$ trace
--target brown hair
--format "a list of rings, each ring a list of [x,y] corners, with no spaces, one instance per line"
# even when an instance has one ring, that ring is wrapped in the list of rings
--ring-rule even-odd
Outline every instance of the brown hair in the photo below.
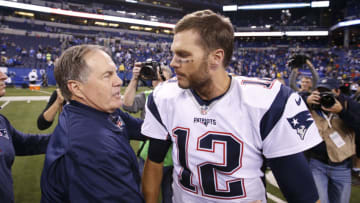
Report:
[[[90,52],[97,50],[101,50],[106,52],[105,48],[101,46],[95,45],[91,45],[85,44],[87,45],[79,45],[71,47],[64,51],[55,63],[54,74],[57,83],[65,100],[70,100],[72,95],[71,91],[68,88],[67,84],[69,80],[74,80],[82,82],[86,82],[90,71],[84,59],[84,56]]]
[[[200,39],[199,42],[202,47],[206,49],[207,52],[209,52],[220,48],[224,50],[224,59],[223,64],[225,68],[229,65],[232,55],[234,47],[234,32],[233,27],[229,19],[221,15],[217,14],[210,10],[201,10],[203,11],[198,11],[185,15],[176,25],[174,29],[174,33],[176,34],[183,31],[192,29],[200,35]]]

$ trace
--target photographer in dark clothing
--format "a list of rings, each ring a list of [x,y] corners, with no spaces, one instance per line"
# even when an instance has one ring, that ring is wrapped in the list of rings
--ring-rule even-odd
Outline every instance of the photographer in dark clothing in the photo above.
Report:
[[[310,167],[312,171],[321,202],[329,202],[340,203],[349,202],[351,191],[351,171],[352,157],[355,153],[355,135],[358,134],[360,126],[360,105],[348,97],[342,94],[339,89],[339,82],[335,79],[325,79],[320,81],[315,90],[307,97],[303,97],[307,104],[314,120],[319,130],[320,134],[324,141],[307,152],[310,158]]]

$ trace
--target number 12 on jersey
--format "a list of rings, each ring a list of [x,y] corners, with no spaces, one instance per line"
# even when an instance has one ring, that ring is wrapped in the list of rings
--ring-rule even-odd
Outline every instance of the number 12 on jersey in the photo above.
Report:
[[[197,173],[199,180],[199,185],[194,185],[192,179],[193,179],[193,175],[189,168],[188,162],[189,158],[188,143],[190,139],[190,129],[188,128],[178,127],[173,129],[172,134],[176,141],[176,145],[178,153],[178,159],[182,168],[178,177],[178,181],[182,188],[193,193],[198,194],[200,189],[202,195],[208,197],[220,199],[234,199],[246,197],[246,192],[242,178],[228,179],[224,180],[219,178],[218,174],[225,176],[229,176],[231,175],[241,168],[242,164],[243,142],[230,133],[209,131],[197,138],[197,150],[190,153],[206,152],[211,153],[222,153],[223,160],[222,163],[211,162],[210,160],[204,162],[197,165]],[[215,152],[215,144],[223,145],[223,152]],[[225,181],[225,189],[220,189],[218,181]]]

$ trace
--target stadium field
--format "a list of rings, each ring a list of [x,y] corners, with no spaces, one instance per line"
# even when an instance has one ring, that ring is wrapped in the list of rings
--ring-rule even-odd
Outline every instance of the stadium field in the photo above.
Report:
[[[35,156],[17,156],[12,169],[14,183],[15,203],[35,203],[40,202],[40,176],[43,165],[44,155],[37,155]],[[46,101],[34,101],[26,100],[22,101],[10,102],[5,105],[4,101],[0,101],[0,105],[4,105],[3,109],[1,110],[1,114],[5,115],[10,121],[15,128],[23,132],[30,133],[51,133],[55,127],[54,124],[50,129],[43,131],[39,131],[36,126],[37,117],[46,105]],[[40,91],[31,91],[27,89],[7,88],[6,96],[49,96],[54,89],[54,87],[43,89]],[[269,198],[269,202],[283,202],[284,198],[278,188],[268,183],[267,188],[268,193],[270,193],[269,197],[274,196],[283,201],[273,201]],[[360,186],[353,186],[351,198],[351,203],[355,203],[360,202]],[[131,143],[135,151],[139,144],[134,140]],[[142,91],[148,88],[139,88],[138,91]],[[139,116],[139,114],[135,114],[134,116]]]

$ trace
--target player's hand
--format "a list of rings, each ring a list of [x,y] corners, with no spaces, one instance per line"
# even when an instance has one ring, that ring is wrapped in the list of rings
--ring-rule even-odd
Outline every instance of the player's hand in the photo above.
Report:
[[[137,80],[138,80],[138,79],[140,75],[141,66],[141,62],[136,62],[133,69],[132,74],[132,79]]]
[[[336,99],[335,98],[335,103],[332,107],[328,108],[326,108],[323,106],[320,107],[325,111],[337,114],[341,112],[343,108],[340,102]]]
[[[57,88],[56,90],[57,92],[57,97],[56,102],[59,106],[63,104],[64,100],[64,98],[61,93],[60,89]]]
[[[311,95],[310,94],[307,98],[307,101],[306,101],[308,105],[313,104],[321,104],[319,103],[320,97],[320,93],[316,90],[312,92]]]

